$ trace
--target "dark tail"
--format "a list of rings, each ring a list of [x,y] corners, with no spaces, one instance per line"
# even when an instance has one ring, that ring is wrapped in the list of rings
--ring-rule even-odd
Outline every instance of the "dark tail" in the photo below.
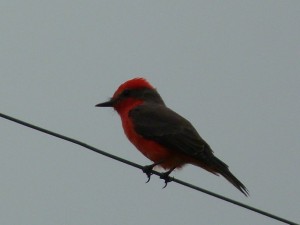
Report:
[[[214,157],[212,161],[215,166],[215,169],[216,173],[220,174],[232,184],[239,190],[247,197],[249,196],[249,192],[245,186],[230,172],[228,166],[223,162],[216,157]]]

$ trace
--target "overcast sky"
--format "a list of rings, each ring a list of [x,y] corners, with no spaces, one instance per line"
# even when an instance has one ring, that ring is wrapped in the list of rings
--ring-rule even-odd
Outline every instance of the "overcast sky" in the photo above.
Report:
[[[108,99],[119,85],[128,79],[139,76],[144,77],[156,87],[168,106],[191,121],[204,139],[209,143],[216,155],[230,166],[230,170],[246,185],[250,192],[248,199],[222,177],[215,176],[197,167],[189,166],[172,174],[177,178],[296,222],[300,223],[300,182],[299,178],[300,162],[300,1],[253,0],[249,1],[72,1],[61,0],[43,1],[0,0],[0,94],[1,112],[77,139],[108,152],[146,166],[150,161],[137,151],[124,136],[119,117],[112,109],[95,108],[94,105]],[[59,225],[131,224],[136,225],[171,224],[274,225],[282,223],[173,183],[162,190],[164,182],[155,176],[145,185],[146,176],[140,171],[75,145],[41,133],[0,118],[1,149],[0,154],[0,225]]]

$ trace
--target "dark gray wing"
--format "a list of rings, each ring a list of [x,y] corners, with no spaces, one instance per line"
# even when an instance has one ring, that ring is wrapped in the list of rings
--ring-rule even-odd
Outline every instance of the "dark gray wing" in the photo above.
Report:
[[[134,127],[137,133],[147,139],[154,140],[166,147],[175,151],[177,151],[199,159],[200,160],[210,159],[213,155],[213,152],[210,147],[200,136],[190,122],[175,112],[163,105],[157,104],[153,104],[145,103],[135,108],[129,112],[129,115],[133,121]]]

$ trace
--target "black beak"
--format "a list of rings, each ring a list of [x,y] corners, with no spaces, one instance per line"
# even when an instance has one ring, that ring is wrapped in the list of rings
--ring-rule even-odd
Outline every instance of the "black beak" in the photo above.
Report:
[[[114,103],[114,101],[113,100],[109,100],[109,101],[97,104],[97,105],[94,106],[96,107],[113,107]]]

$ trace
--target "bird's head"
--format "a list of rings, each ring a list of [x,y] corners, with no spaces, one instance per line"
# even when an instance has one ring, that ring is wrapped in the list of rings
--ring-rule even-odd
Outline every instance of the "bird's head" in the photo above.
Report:
[[[164,104],[163,100],[155,89],[146,79],[142,78],[134,78],[123,83],[119,87],[115,92],[110,100],[96,105],[96,107],[112,107],[119,113],[132,108],[145,102],[149,103],[160,104]]]

